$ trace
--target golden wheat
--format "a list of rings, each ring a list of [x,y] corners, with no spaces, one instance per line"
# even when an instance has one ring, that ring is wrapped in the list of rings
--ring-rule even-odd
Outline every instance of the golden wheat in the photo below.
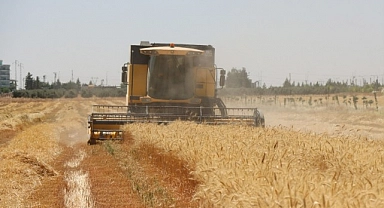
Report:
[[[277,127],[262,129],[244,126],[232,126],[226,125],[218,126],[200,125],[192,123],[177,122],[167,126],[151,124],[137,124],[124,126],[126,130],[131,132],[137,142],[153,144],[157,147],[177,155],[195,169],[193,173],[196,180],[200,181],[200,186],[193,199],[199,200],[202,206],[208,205],[234,207],[311,207],[317,205],[324,207],[340,207],[355,206],[378,207],[384,205],[384,181],[382,177],[384,170],[384,145],[382,141],[339,136],[333,137],[323,134],[299,132],[283,127]]]
[[[332,136],[325,134],[302,132],[287,127],[273,127],[261,129],[244,126],[212,126],[183,122],[177,122],[167,126],[151,124],[137,124],[124,126],[126,130],[131,132],[138,144],[149,144],[175,155],[188,163],[194,178],[200,184],[193,198],[203,206],[234,207],[383,207],[384,200],[383,155],[383,141],[367,139],[355,134],[361,129],[351,128],[352,124],[370,125],[375,122],[377,132],[383,124],[382,111],[377,113],[348,110],[348,114],[343,115],[344,124],[338,127],[339,132]],[[82,122],[86,131],[86,116],[80,109],[91,109],[89,104],[112,104],[108,101],[90,100],[86,102],[59,100],[50,102],[3,103],[0,107],[0,129],[14,129],[19,125],[40,121],[35,126],[29,127],[18,133],[7,145],[0,149],[0,207],[22,207],[24,199],[37,187],[46,176],[54,176],[59,174],[48,165],[60,154],[59,138],[67,140],[80,135],[77,131]],[[74,204],[77,192],[84,199],[81,203],[92,206],[94,202],[89,194],[90,186],[86,179],[87,173],[76,169],[72,169],[65,174],[68,184],[66,203]],[[76,157],[66,163],[68,169],[77,167],[85,155],[80,151]],[[59,109],[54,118],[55,124],[43,123],[45,115],[53,113],[55,109]],[[317,109],[306,109],[306,115],[314,116],[318,113],[325,112]],[[324,119],[332,121],[338,108],[329,113]],[[291,119],[301,119],[300,115],[290,117]],[[82,108],[75,108],[76,103]],[[296,112],[303,110],[298,108]],[[124,103],[120,100],[115,102]]]
[[[61,103],[57,102],[44,102],[39,102],[25,103],[21,103],[13,102],[15,103],[10,103],[0,108],[0,131],[9,129],[15,131],[17,126],[21,125],[25,126],[25,125],[39,121],[48,113],[49,113],[54,109]]]
[[[1,149],[0,158],[0,179],[3,183],[0,183],[0,207],[22,207],[23,200],[28,196],[29,192],[39,185],[43,177],[57,175],[56,171],[48,165],[61,151],[61,149],[58,145],[58,134],[48,129],[54,129],[54,125],[48,124],[40,124],[29,128],[29,129],[18,134],[5,148]]]
[[[72,107],[77,103],[70,100],[56,100],[49,102],[44,102],[20,103],[16,102],[5,105],[0,109],[0,116],[8,115],[8,119],[0,122],[0,131],[3,124],[8,125],[15,131],[15,137],[0,148],[0,179],[3,183],[0,183],[0,207],[22,207],[26,206],[25,201],[34,189],[41,185],[42,181],[47,177],[54,177],[60,173],[56,171],[49,165],[61,152],[60,139],[64,142],[70,138],[71,134],[75,134],[79,128],[79,123],[84,123],[84,132],[86,132],[85,121],[86,117],[84,117]],[[76,166],[84,156],[80,150],[78,157],[66,164],[69,167]],[[89,106],[89,103],[80,103],[84,106]],[[49,124],[45,120],[51,121]],[[17,125],[19,130],[15,129]],[[71,176],[68,172],[67,176]]]
[[[95,206],[94,200],[92,199],[91,194],[91,189],[88,178],[88,173],[80,170],[75,170],[77,171],[71,171],[67,173],[66,174],[65,179],[67,182],[67,187],[64,191],[64,203],[66,207],[84,207],[91,208]]]

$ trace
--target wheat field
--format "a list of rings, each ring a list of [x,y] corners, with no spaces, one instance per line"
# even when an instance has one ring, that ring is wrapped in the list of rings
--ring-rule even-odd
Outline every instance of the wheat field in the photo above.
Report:
[[[350,105],[319,105],[315,106],[299,105],[286,106],[257,103],[247,103],[247,107],[259,107],[264,113],[267,125],[265,129],[239,125],[208,125],[185,122],[175,122],[168,125],[146,124],[130,124],[123,127],[128,136],[124,142],[108,142],[93,146],[86,146],[86,118],[92,104],[122,105],[125,100],[68,99],[64,100],[15,100],[0,103],[0,131],[3,136],[0,145],[0,207],[51,207],[56,204],[65,207],[102,207],[127,205],[132,202],[137,207],[315,207],[384,207],[383,150],[384,120],[382,104],[378,111],[361,107],[356,110]],[[52,200],[44,200],[51,190],[58,190],[51,194]],[[50,184],[58,186],[49,190]],[[383,97],[379,98],[379,104],[383,103]],[[234,102],[234,106],[244,105]],[[119,188],[119,192],[110,188]],[[123,200],[126,195],[129,199]]]
[[[126,125],[125,130],[131,132],[136,142],[151,144],[159,148],[176,155],[186,161],[188,165],[193,170],[192,175],[200,184],[194,196],[194,200],[198,200],[201,207],[380,207],[384,206],[384,160],[384,141],[364,138],[342,136],[334,137],[324,134],[306,133],[300,132],[284,127],[274,127],[263,129],[244,126],[234,126],[224,125],[220,126],[200,125],[192,123],[177,122],[169,125],[140,124]]]

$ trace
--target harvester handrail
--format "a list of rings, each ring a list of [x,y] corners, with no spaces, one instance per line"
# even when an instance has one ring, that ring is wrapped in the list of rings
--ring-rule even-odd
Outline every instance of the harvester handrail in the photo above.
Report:
[[[172,109],[172,108],[191,109],[222,109],[219,107],[206,107],[202,106],[198,107],[184,106],[155,106],[157,105],[151,106],[135,106],[117,105],[93,105],[92,108],[92,112],[94,112],[94,109],[105,109],[103,108],[110,109],[114,109],[127,108],[125,109],[134,108],[167,108]],[[253,107],[244,108],[230,107],[231,108],[226,107],[227,110],[257,110],[257,108]]]
[[[220,107],[209,107],[169,106],[137,106],[115,105],[93,105],[93,111],[89,119],[89,122],[109,124],[117,124],[121,125],[125,123],[146,122],[168,123],[176,120],[191,121],[201,123],[214,124],[237,123],[244,123],[255,124],[257,115],[257,108],[226,108],[227,113],[224,115],[220,115]],[[208,112],[204,110],[209,109]]]

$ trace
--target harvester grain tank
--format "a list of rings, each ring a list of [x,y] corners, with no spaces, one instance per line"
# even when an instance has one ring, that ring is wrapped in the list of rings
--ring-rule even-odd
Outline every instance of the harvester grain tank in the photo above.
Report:
[[[122,133],[120,126],[128,123],[143,122],[168,123],[177,120],[185,120],[209,124],[233,124],[237,123],[253,125],[259,127],[265,127],[264,115],[256,108],[227,108],[223,101],[217,96],[217,88],[225,86],[225,69],[220,69],[215,66],[215,48],[210,45],[178,44],[168,43],[155,43],[143,42],[139,45],[131,45],[130,62],[124,64],[122,68],[122,82],[127,85],[126,105],[120,106],[94,105],[92,113],[89,117],[90,138],[89,142],[94,144],[96,140],[111,139],[122,139]]]

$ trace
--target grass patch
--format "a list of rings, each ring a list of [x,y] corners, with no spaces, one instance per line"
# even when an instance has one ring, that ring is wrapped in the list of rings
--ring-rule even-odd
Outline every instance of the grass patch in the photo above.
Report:
[[[104,141],[103,144],[104,147],[109,154],[114,155],[115,153],[115,148],[113,146],[113,142],[111,141]]]

